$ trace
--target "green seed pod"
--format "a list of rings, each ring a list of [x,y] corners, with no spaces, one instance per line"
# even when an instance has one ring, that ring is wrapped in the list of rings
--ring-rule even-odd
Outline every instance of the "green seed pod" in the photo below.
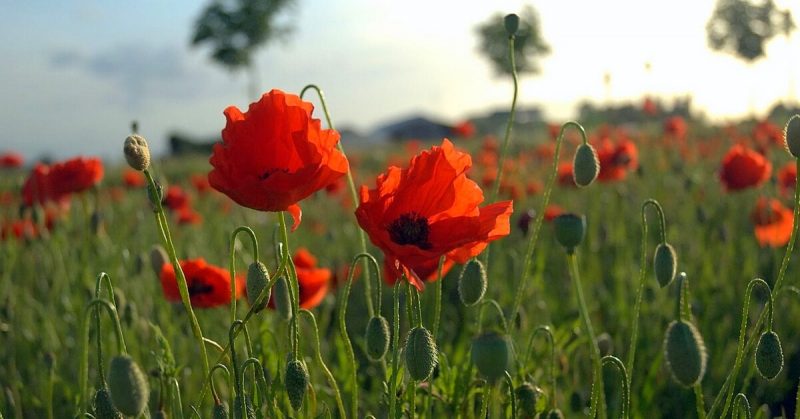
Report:
[[[654,268],[655,276],[660,286],[663,288],[670,284],[677,272],[677,257],[674,249],[669,243],[660,243],[656,248],[654,256]]]
[[[147,403],[149,396],[149,387],[146,377],[132,358],[127,355],[118,355],[111,359],[107,380],[109,385],[109,391],[114,404],[120,412],[128,416],[137,416],[141,414]]]
[[[212,416],[213,419],[229,419],[229,411],[227,407],[226,403],[222,402],[217,404],[213,407]]]
[[[458,291],[461,302],[466,306],[472,306],[478,303],[483,297],[487,288],[487,280],[485,268],[481,262],[476,259],[472,259],[465,264],[459,278],[458,287]]]
[[[671,322],[665,335],[664,346],[665,356],[669,370],[675,380],[686,387],[690,387],[700,382],[704,375],[707,362],[707,354],[702,337],[696,327],[691,323],[679,320]]]
[[[551,409],[550,411],[541,413],[539,416],[540,419],[564,419],[564,416],[562,412],[558,409]]]
[[[149,167],[150,161],[150,152],[149,147],[145,138],[139,135],[134,134],[125,138],[123,150],[126,160],[131,168],[140,171],[144,171]]]
[[[774,379],[782,370],[784,360],[780,340],[777,334],[772,331],[761,334],[756,350],[755,359],[756,367],[758,371],[765,379],[770,380]]]
[[[256,413],[251,400],[249,396],[245,395],[243,399],[241,395],[237,395],[234,400],[234,418],[238,419],[242,417],[242,406],[245,409],[244,414],[245,418],[250,419],[256,419]]]
[[[151,266],[156,276],[156,278],[160,278],[160,276],[163,265],[169,262],[169,258],[167,253],[165,249],[160,245],[153,245],[150,250],[150,260]]]
[[[614,344],[613,340],[609,334],[605,332],[597,336],[596,340],[597,346],[601,355],[604,356],[613,354]]]
[[[286,390],[292,407],[296,410],[300,410],[302,406],[306,390],[309,383],[309,375],[304,364],[299,360],[292,360],[288,362],[286,369],[285,382]]]
[[[113,404],[109,393],[106,388],[101,388],[96,391],[94,398],[94,407],[95,417],[98,419],[123,419],[123,416]]]
[[[273,298],[274,306],[281,317],[288,321],[292,318],[292,305],[288,287],[289,285],[285,276],[280,276],[273,286],[274,293]]]
[[[506,31],[509,36],[515,35],[518,30],[519,26],[519,22],[520,20],[518,15],[514,14],[509,14],[504,17],[504,26]]]
[[[255,304],[256,300],[261,293],[267,286],[269,282],[269,276],[267,268],[262,262],[254,262],[249,265],[246,280],[246,287],[248,303],[252,306]],[[259,312],[266,306],[269,300],[269,290],[261,304],[254,308],[254,312]]]
[[[366,338],[366,352],[369,359],[373,361],[377,361],[383,358],[388,351],[390,335],[388,320],[382,316],[374,316],[368,322],[365,336]]]
[[[416,381],[422,381],[426,379],[430,376],[438,362],[438,357],[437,348],[430,332],[423,327],[416,327],[409,331],[404,350],[404,354],[406,367],[412,379]]]
[[[471,357],[472,361],[476,366],[480,374],[492,382],[503,377],[511,365],[513,354],[510,343],[507,336],[494,332],[487,332],[473,339],[471,347]]]
[[[543,390],[529,382],[525,382],[515,389],[515,395],[517,402],[518,415],[522,418],[528,419],[533,418],[539,413],[545,411],[547,400],[547,398]]]
[[[566,250],[568,254],[574,253],[574,249],[583,241],[586,228],[586,220],[584,216],[580,216],[572,213],[566,213],[556,217],[553,221],[556,239]]]
[[[588,186],[595,180],[598,175],[600,167],[599,161],[595,150],[590,144],[586,143],[578,146],[574,155],[573,168],[573,176],[575,184],[582,187]]]
[[[800,115],[795,115],[790,118],[785,127],[784,134],[786,148],[792,156],[796,158],[800,157]]]

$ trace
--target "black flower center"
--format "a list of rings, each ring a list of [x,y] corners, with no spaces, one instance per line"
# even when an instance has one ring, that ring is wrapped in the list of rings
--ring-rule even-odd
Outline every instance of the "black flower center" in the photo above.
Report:
[[[189,280],[188,290],[190,297],[211,293],[213,291],[213,287],[199,279],[194,278]]]
[[[428,219],[415,212],[409,212],[402,215],[391,223],[388,228],[391,240],[396,243],[402,245],[414,245],[422,249],[430,249],[432,245],[428,242],[429,230]]]
[[[259,177],[260,180],[265,180],[271,176],[273,174],[277,172],[289,173],[289,170],[286,168],[277,168],[273,169],[269,169],[263,172]]]

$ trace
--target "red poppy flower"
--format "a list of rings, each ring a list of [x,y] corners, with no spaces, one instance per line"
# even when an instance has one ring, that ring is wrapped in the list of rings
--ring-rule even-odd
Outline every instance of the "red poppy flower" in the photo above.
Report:
[[[37,163],[33,168],[24,183],[22,189],[22,195],[24,204],[30,206],[34,204],[43,204],[47,201],[55,198],[51,187],[49,175],[50,171],[50,167],[41,163]]]
[[[194,210],[188,206],[184,206],[178,210],[178,223],[185,225],[196,225],[202,223],[202,216]]]
[[[469,121],[464,121],[455,125],[451,130],[452,134],[456,137],[461,138],[470,138],[475,135],[476,129],[475,125]]]
[[[777,175],[778,183],[781,193],[785,195],[792,196],[794,192],[796,186],[797,172],[797,168],[795,162],[789,162],[778,171]]]
[[[36,225],[29,219],[22,219],[4,223],[0,228],[0,240],[4,240],[13,236],[17,239],[34,239],[39,235],[39,231]]]
[[[297,249],[293,258],[298,278],[300,299],[299,302],[301,308],[311,309],[319,305],[327,293],[332,275],[331,269],[317,267],[317,259],[306,249],[301,247]]]
[[[387,280],[393,282],[403,274],[419,289],[423,289],[423,280],[435,273],[440,256],[446,255],[449,260],[463,263],[480,253],[489,243],[509,234],[509,220],[512,210],[512,201],[506,201],[479,207],[485,198],[479,186],[465,175],[472,165],[472,158],[467,154],[456,150],[446,138],[440,147],[435,146],[413,158],[408,168],[389,167],[388,171],[377,178],[377,187],[372,190],[363,185],[360,192],[360,206],[355,210],[359,224],[368,234],[372,242],[385,253],[384,265],[387,269]]]
[[[23,156],[17,153],[13,152],[7,152],[0,154],[0,168],[13,168],[22,167],[24,160]]]
[[[196,174],[192,174],[190,177],[190,181],[193,186],[198,193],[202,194],[208,191],[211,187],[208,180],[207,176]]]
[[[230,303],[231,286],[229,272],[225,269],[209,264],[202,258],[179,261],[187,282],[192,307],[208,308],[226,305]],[[181,302],[176,276],[172,264],[166,262],[161,269],[160,278],[163,292],[166,299],[172,302]],[[236,277],[236,297],[238,298],[243,295],[245,284],[242,278]]]
[[[132,188],[140,188],[145,186],[146,180],[144,176],[141,172],[131,169],[125,169],[122,175],[125,186]]]
[[[551,204],[546,207],[544,215],[544,219],[546,222],[550,222],[560,215],[562,215],[565,211],[559,205]]]
[[[577,187],[574,181],[573,172],[573,166],[571,162],[563,162],[558,165],[557,174],[557,181],[559,185],[564,186],[573,187]]]
[[[723,159],[719,177],[726,191],[734,191],[757,186],[769,179],[772,167],[770,162],[762,155],[741,145],[737,144],[730,149]]]
[[[187,192],[181,187],[177,185],[172,185],[167,188],[166,194],[165,192],[164,197],[164,204],[171,210],[177,211],[189,206],[191,200]]]
[[[653,99],[649,97],[645,97],[642,107],[642,111],[647,115],[652,116],[657,114],[658,112],[658,106],[656,103]]]
[[[678,139],[683,139],[686,135],[688,131],[688,126],[686,122],[682,117],[678,116],[672,116],[667,119],[664,123],[664,134],[674,137]]]
[[[634,170],[638,165],[638,150],[634,143],[628,140],[623,139],[615,145],[609,139],[604,139],[597,147],[598,159],[600,163],[600,169],[598,176],[598,181],[616,181],[625,179],[629,170]]]
[[[104,173],[103,165],[100,159],[96,158],[77,157],[64,161],[56,163],[50,167],[50,171],[48,175],[55,198],[66,196],[72,193],[79,193],[89,189],[96,185],[102,180]]]
[[[793,226],[793,213],[791,209],[784,206],[777,199],[767,199],[763,197],[759,197],[755,208],[751,214],[751,218],[754,224],[754,232],[757,240],[760,246],[780,247],[786,245],[791,237]]]
[[[277,89],[265,94],[244,113],[232,106],[224,110],[227,122],[222,132],[223,143],[215,143],[210,161],[213,168],[208,177],[212,187],[228,196],[240,205],[261,211],[288,211],[294,219],[293,230],[299,225],[301,214],[298,202],[347,173],[348,163],[345,157],[336,147],[340,137],[338,131],[321,128],[320,120],[311,118],[313,104],[301,100],[297,95],[287,94]]]

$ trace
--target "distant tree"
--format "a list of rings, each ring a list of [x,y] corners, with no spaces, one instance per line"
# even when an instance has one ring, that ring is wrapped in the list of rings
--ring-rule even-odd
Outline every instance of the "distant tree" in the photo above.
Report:
[[[752,0],[718,0],[712,16],[708,22],[706,28],[709,44],[712,49],[730,53],[750,63],[765,55],[765,44],[778,33],[782,33],[787,36],[796,28],[789,10],[779,10],[772,0],[761,1],[757,3]]]
[[[256,49],[273,40],[285,38],[291,31],[290,26],[277,20],[296,0],[213,0],[204,10],[196,22],[191,42],[192,46],[211,45],[211,57],[215,62],[232,71],[247,69],[250,74],[250,93],[254,96],[258,94],[257,73],[253,56]]]
[[[540,69],[538,63],[538,58],[548,54],[550,50],[542,35],[538,15],[531,6],[525,6],[520,16],[519,28],[515,38],[515,60],[518,73],[538,73]],[[508,53],[508,36],[504,24],[504,15],[499,13],[494,15],[476,28],[480,43],[479,49],[490,61],[497,75],[510,75],[511,71]]]

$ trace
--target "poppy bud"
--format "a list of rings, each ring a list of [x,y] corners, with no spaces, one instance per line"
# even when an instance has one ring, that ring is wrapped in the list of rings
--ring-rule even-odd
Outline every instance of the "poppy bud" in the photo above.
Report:
[[[156,276],[156,278],[160,278],[161,272],[163,265],[169,262],[169,258],[164,248],[160,245],[153,245],[150,250],[150,260],[151,266]]]
[[[127,137],[124,142],[124,154],[127,162],[134,170],[143,171],[149,167],[150,161],[150,152],[146,139],[139,135],[134,134]]]
[[[601,356],[612,355],[614,347],[614,343],[610,335],[605,332],[597,336],[596,341],[597,346]]]
[[[242,395],[237,395],[234,400],[234,418],[242,418],[242,406],[245,409],[244,414],[245,419],[256,419],[256,414],[251,400],[249,396],[245,395],[242,398]]]
[[[756,367],[758,371],[765,379],[770,380],[774,379],[781,371],[783,366],[783,355],[780,340],[777,334],[772,331],[761,334],[756,350],[755,359]]]
[[[229,419],[229,413],[227,405],[223,402],[217,404],[213,407],[212,416],[213,419]]]
[[[471,347],[471,357],[472,361],[476,366],[480,374],[485,377],[492,383],[503,376],[510,365],[512,357],[512,351],[507,336],[494,332],[487,332],[473,339]]]
[[[590,144],[585,143],[580,145],[579,145],[574,156],[573,167],[573,177],[576,185],[583,187],[590,185],[595,180],[598,175],[600,166],[596,151]]]
[[[568,254],[574,253],[574,248],[582,242],[585,234],[585,228],[586,220],[584,216],[580,216],[572,213],[566,213],[556,217],[553,221],[556,239],[566,250]]]
[[[168,419],[169,417],[166,412],[162,409],[159,409],[156,413],[152,415],[152,419]]]
[[[786,150],[787,149],[793,157],[800,158],[800,115],[796,114],[790,118],[785,127],[784,133]]]
[[[519,22],[520,20],[518,15],[514,14],[509,14],[504,17],[504,26],[506,31],[509,36],[515,35],[518,30],[519,26]]]
[[[702,337],[696,327],[691,323],[678,320],[671,323],[668,327],[664,342],[664,349],[668,367],[674,379],[685,387],[690,387],[698,383],[704,375],[707,361],[707,354]]]
[[[487,281],[485,269],[482,263],[476,259],[468,261],[464,267],[460,275],[458,285],[458,291],[461,302],[466,306],[471,306],[476,304],[481,300],[485,293],[487,288]]]
[[[109,391],[114,404],[119,411],[128,416],[137,416],[141,414],[147,403],[149,396],[149,387],[145,376],[132,358],[127,355],[118,355],[111,359],[108,376]]]
[[[248,270],[246,281],[246,289],[248,302],[251,306],[255,305],[256,300],[261,293],[267,286],[269,282],[269,276],[267,268],[263,263],[257,261],[250,264]],[[269,295],[270,291],[267,291],[267,294],[260,305],[252,309],[257,313],[262,310],[266,305],[269,300]]]
[[[438,362],[437,348],[430,332],[425,327],[415,327],[409,332],[404,349],[404,354],[406,367],[412,379],[416,381],[422,381],[426,379],[430,376]]]
[[[655,276],[659,284],[662,288],[666,287],[672,281],[676,274],[677,264],[677,259],[674,248],[669,243],[660,243],[655,250],[654,259],[654,268]]]
[[[306,390],[309,383],[309,376],[305,366],[301,361],[296,359],[288,362],[286,369],[285,384],[286,389],[291,405],[295,410],[299,410],[302,406]]]
[[[564,419],[564,416],[562,412],[558,409],[552,409],[551,411],[541,413],[539,416],[540,419]]]
[[[96,391],[94,399],[94,407],[95,417],[98,419],[123,419],[122,414],[114,407],[108,390],[104,387]]]
[[[366,352],[370,360],[375,361],[382,359],[388,350],[390,337],[389,326],[387,319],[379,315],[371,318],[367,324],[366,335]]]
[[[154,211],[158,208],[158,206],[163,200],[164,196],[163,191],[163,186],[157,181],[154,183],[154,187],[148,183],[147,188],[147,192],[148,198],[151,204]]]
[[[287,280],[285,276],[281,276],[276,281],[273,287],[275,292],[273,300],[277,312],[287,321],[291,319],[292,315],[291,299],[289,293]]]
[[[539,412],[544,411],[546,403],[546,395],[540,388],[528,382],[525,382],[515,389],[515,396],[517,400],[518,414],[523,418],[532,418]]]

